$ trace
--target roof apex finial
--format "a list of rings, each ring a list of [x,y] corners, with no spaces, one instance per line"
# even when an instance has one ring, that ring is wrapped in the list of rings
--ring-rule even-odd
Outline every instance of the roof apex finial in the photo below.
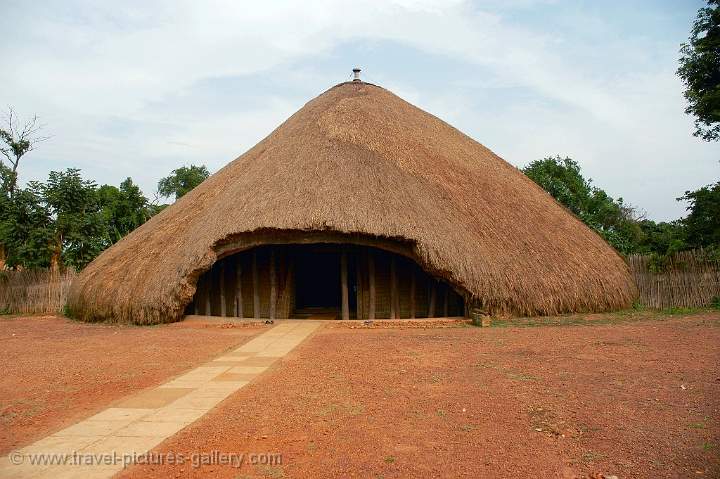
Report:
[[[359,82],[361,81],[360,76],[361,69],[357,67],[356,67],[352,69],[353,73],[353,81],[355,82]]]

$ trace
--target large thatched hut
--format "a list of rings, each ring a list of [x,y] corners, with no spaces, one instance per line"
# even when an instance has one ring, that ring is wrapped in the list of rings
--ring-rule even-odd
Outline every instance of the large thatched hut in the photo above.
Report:
[[[83,320],[146,323],[175,322],[188,313],[267,318],[307,317],[315,315],[344,318],[401,318],[466,315],[470,305],[477,305],[491,313],[536,314],[606,310],[628,306],[636,291],[625,262],[604,241],[514,167],[463,133],[380,87],[359,81],[338,84],[308,103],[261,142],[98,257],[74,281],[68,299],[70,313]]]

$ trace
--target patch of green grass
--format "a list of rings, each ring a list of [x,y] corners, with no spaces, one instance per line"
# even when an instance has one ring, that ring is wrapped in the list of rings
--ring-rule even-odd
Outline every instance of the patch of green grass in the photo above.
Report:
[[[704,422],[697,422],[695,423],[688,424],[691,429],[705,429],[705,427],[706,427]]]
[[[507,377],[514,380],[521,381],[533,381],[537,380],[537,377],[528,374],[520,373],[507,373]]]
[[[496,363],[490,362],[479,362],[475,363],[475,366],[484,369],[499,369],[499,367]]]
[[[565,326],[573,326],[582,325],[587,326],[617,324],[623,324],[646,320],[661,321],[669,320],[678,315],[692,315],[706,313],[714,310],[710,308],[670,308],[662,310],[657,310],[635,307],[635,308],[600,314],[573,314],[554,316],[545,316],[501,319],[494,320],[491,327],[497,328],[518,327]]]
[[[446,411],[441,409],[438,409],[436,412],[437,416],[440,417],[446,417],[447,415]]]
[[[323,416],[337,415],[344,416],[354,416],[362,414],[365,410],[363,405],[359,403],[332,403],[324,406],[318,410],[318,415]]]
[[[586,452],[582,454],[581,459],[583,462],[590,463],[595,462],[605,457],[605,455],[598,452],[592,451],[586,451]]]
[[[396,457],[394,456],[387,456],[384,458],[384,462],[390,464],[395,463],[396,461]]]
[[[408,411],[408,415],[415,418],[426,418],[427,414],[424,412],[418,409],[415,409]]]
[[[280,479],[285,477],[284,471],[283,471],[282,467],[278,466],[268,465],[259,465],[261,466],[256,466],[256,470],[261,474],[266,477],[273,479]]]
[[[702,446],[704,451],[708,451],[715,448],[715,444],[713,443],[708,442],[704,442]]]
[[[469,425],[462,425],[460,426],[460,430],[464,432],[470,432],[476,429],[477,428],[473,425]]]
[[[613,341],[602,340],[592,341],[590,344],[594,346],[608,347],[623,346],[640,346],[641,342],[633,338],[624,338],[619,340]]]
[[[695,308],[675,307],[671,307],[660,310],[660,314],[671,315],[681,315],[694,314],[703,311],[701,308]]]
[[[365,409],[363,405],[359,403],[354,403],[356,404],[349,404],[345,405],[345,409],[347,414],[351,416],[355,416],[358,415],[363,414]]]
[[[720,310],[720,296],[715,296],[712,300],[710,306],[712,308],[716,310]]]

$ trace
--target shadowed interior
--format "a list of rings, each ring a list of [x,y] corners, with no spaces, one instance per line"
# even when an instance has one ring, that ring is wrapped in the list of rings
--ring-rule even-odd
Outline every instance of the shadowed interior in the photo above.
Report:
[[[465,312],[464,299],[453,288],[442,280],[431,276],[412,260],[399,254],[363,245],[322,243],[324,244],[279,244],[259,246],[223,257],[199,278],[196,293],[186,312],[196,314],[250,318],[277,318],[382,319],[463,316]]]

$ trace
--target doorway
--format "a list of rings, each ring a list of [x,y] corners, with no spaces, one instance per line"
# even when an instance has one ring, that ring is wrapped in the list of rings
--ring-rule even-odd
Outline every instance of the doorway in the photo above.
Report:
[[[300,317],[305,315],[330,314],[337,315],[340,309],[341,293],[340,251],[330,245],[313,245],[300,248],[294,256],[295,272],[295,314]]]

